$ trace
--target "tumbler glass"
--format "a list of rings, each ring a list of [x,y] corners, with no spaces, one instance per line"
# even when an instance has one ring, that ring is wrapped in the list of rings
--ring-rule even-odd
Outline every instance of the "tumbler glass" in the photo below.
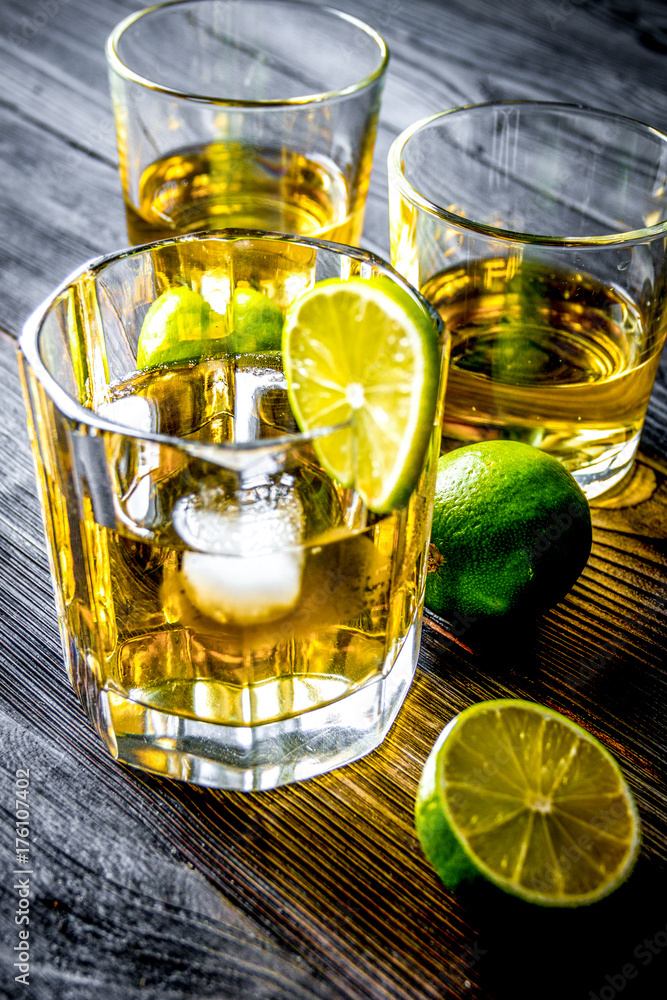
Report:
[[[277,231],[358,245],[361,235],[382,89],[389,56],[384,41],[373,29],[348,14],[300,0],[186,0],[161,4],[133,14],[119,24],[106,42],[129,239],[135,244],[188,232],[234,227]]]
[[[445,447],[492,438],[508,438],[532,444],[556,456],[573,474],[589,498],[607,491],[631,469],[666,334],[667,136],[645,124],[611,113],[581,107],[537,102],[505,102],[458,108],[415,123],[394,141],[389,157],[392,264],[436,306],[452,337],[444,429]]]
[[[400,287],[442,328],[430,306],[378,257],[320,242],[245,230],[177,238],[101,257],[75,272],[27,321],[20,343],[20,358],[64,650],[70,678],[88,717],[113,756],[130,765],[202,785],[245,790],[269,788],[324,772],[367,753],[382,741],[408,692],[418,653],[435,470],[439,449],[441,410],[437,416],[417,487],[402,508],[380,516],[368,510],[354,486],[343,487],[323,468],[315,444],[340,432],[340,426],[301,434],[290,409],[280,349],[230,353],[140,369],[136,349],[144,318],[152,304],[170,288],[209,297],[221,314],[237,288],[258,287],[282,311],[317,279],[382,276]]]

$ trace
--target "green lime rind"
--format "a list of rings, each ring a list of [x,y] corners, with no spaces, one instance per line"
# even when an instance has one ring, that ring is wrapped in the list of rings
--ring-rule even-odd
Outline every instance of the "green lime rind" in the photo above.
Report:
[[[199,360],[228,351],[229,334],[225,316],[216,312],[200,294],[185,286],[178,286],[167,290],[152,303],[144,317],[137,345],[137,368],[142,369],[178,362]]]
[[[236,288],[232,297],[231,305],[226,314],[217,313],[203,296],[186,286],[179,286],[167,290],[152,303],[144,318],[137,348],[137,368],[146,368],[174,363],[198,361],[224,354],[253,354],[280,350],[284,318],[281,310],[266,294],[251,288]]]
[[[437,408],[442,365],[441,345],[437,328],[433,322],[408,294],[386,277],[380,277],[374,280],[379,288],[383,288],[389,297],[401,306],[420,334],[422,348],[424,352],[424,379],[419,421],[413,433],[411,441],[405,445],[405,462],[403,470],[394,490],[385,500],[382,512],[404,507],[415,489],[423,468],[433,430],[433,423],[440,420]]]
[[[468,445],[442,456],[438,462],[429,563],[426,581],[425,607],[445,617],[457,614],[469,620],[499,619],[514,613],[538,613],[556,604],[568,593],[586,565],[592,546],[592,529],[589,503],[569,471],[550,455],[528,444],[506,441],[491,441]]]
[[[243,288],[237,287],[232,297],[230,325],[231,329],[229,350],[234,353],[260,353],[281,350],[284,316],[280,307],[262,292],[252,288]]]
[[[229,351],[228,340],[220,338],[206,338],[201,340],[185,342],[175,346],[164,352],[152,352],[138,363],[138,367],[143,369],[182,362],[194,362],[217,357]]]
[[[321,463],[335,481],[345,487],[354,486],[370,509],[381,514],[406,505],[419,479],[434,428],[439,397],[441,352],[437,328],[426,312],[404,291],[387,279],[353,277],[349,279],[327,279],[318,283],[294,303],[286,317],[282,345],[289,400],[301,431],[345,425],[334,434],[313,442]]]
[[[449,889],[454,890],[462,883],[485,880],[503,891],[524,901],[547,907],[569,908],[591,904],[606,897],[626,881],[635,866],[641,846],[641,824],[634,798],[618,764],[603,744],[575,722],[547,707],[519,699],[500,699],[473,704],[449,722],[438,738],[424,766],[415,801],[415,823],[422,850],[441,880]],[[510,878],[502,877],[473,850],[464,832],[460,829],[447,804],[444,774],[446,756],[450,753],[453,741],[470,720],[489,712],[502,712],[507,709],[522,709],[531,713],[538,713],[544,720],[553,720],[593,748],[607,762],[617,781],[615,793],[622,798],[632,830],[623,862],[600,887],[587,893],[555,895],[549,892],[529,889]],[[596,823],[597,813],[590,816],[588,841],[592,839],[599,827]],[[488,746],[486,760],[498,760],[498,755],[488,754]],[[493,782],[488,780],[489,793],[493,793]],[[571,859],[565,857],[560,864],[571,864]],[[484,767],[483,753],[480,757],[480,766]],[[545,876],[545,886],[550,883]],[[602,842],[605,837],[603,826]]]
[[[415,822],[422,850],[441,880],[448,889],[454,890],[463,882],[473,882],[480,875],[447,821],[438,789],[438,765],[440,749],[456,720],[452,720],[442,732],[428,757],[423,769],[418,789],[415,806]]]

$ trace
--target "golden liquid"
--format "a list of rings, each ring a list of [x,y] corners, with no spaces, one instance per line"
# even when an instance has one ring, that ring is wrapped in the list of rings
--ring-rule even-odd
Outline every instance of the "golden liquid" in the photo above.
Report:
[[[452,336],[443,433],[454,444],[504,437],[536,445],[554,455],[574,472],[615,454],[639,434],[657,370],[665,333],[664,325],[647,330],[637,307],[614,288],[602,285],[587,276],[521,265],[514,271],[512,261],[499,259],[474,262],[466,267],[441,272],[426,283],[421,291],[438,309]]]
[[[359,244],[363,222],[364,198],[370,167],[354,206],[350,209],[347,183],[332,161],[311,159],[299,154],[283,150],[251,150],[239,143],[228,142],[182,150],[160,159],[146,168],[140,180],[138,206],[125,203],[130,241],[135,244],[197,231],[232,227],[282,232],[352,244]]]
[[[101,684],[109,691],[115,730],[141,734],[145,726],[144,705],[181,716],[235,726],[252,725],[286,718],[341,698],[389,670],[414,619],[422,589],[429,510],[418,490],[406,509],[381,518],[360,511],[351,493],[336,486],[314,462],[303,462],[272,483],[276,502],[299,496],[309,540],[303,548],[300,586],[288,608],[270,620],[238,624],[226,619],[224,601],[213,617],[188,591],[183,567],[189,549],[170,518],[176,499],[193,487],[173,450],[164,458],[148,449],[141,452],[142,475],[150,477],[155,526],[149,541],[129,528],[121,533],[98,525],[90,510],[81,527],[90,594],[97,595],[94,606],[83,610],[88,633],[97,637]],[[278,435],[295,429],[277,354],[224,358],[142,375],[116,386],[110,397],[111,406],[144,399],[152,411],[154,426],[162,432],[208,442]],[[118,501],[128,520],[142,497],[141,475],[127,469]],[[73,602],[68,611],[71,632],[80,635],[82,609]],[[247,504],[262,494],[265,486],[252,486],[242,496]],[[242,555],[230,575],[235,580],[246,571]],[[434,455],[424,476],[433,475]],[[351,525],[350,508],[357,511]]]

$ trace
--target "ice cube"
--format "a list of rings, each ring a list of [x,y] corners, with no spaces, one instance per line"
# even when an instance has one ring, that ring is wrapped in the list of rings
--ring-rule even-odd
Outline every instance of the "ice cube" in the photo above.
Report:
[[[98,406],[97,410],[100,415],[105,417],[124,427],[143,432],[150,432],[156,429],[153,409],[150,403],[146,398],[136,395],[128,395],[101,402]]]
[[[299,600],[304,557],[300,544],[304,523],[303,507],[297,494],[285,487],[265,486],[242,494],[242,501],[222,502],[214,495],[204,493],[182,499],[173,511],[173,523],[176,531],[189,547],[184,554],[181,567],[182,582],[187,597],[200,611],[220,622],[241,625],[264,623],[283,617]]]
[[[249,625],[269,622],[281,617],[294,607],[300,595],[303,558],[302,552],[297,550],[245,557],[206,554],[188,550],[184,556],[181,570],[185,592],[192,603],[205,614],[220,622],[238,625]]]
[[[266,415],[262,404],[265,398],[272,394],[283,392],[286,404],[283,409],[284,420],[289,420],[292,416],[287,399],[286,382],[280,359],[266,354],[254,355],[243,355],[236,359],[234,372],[235,376],[234,435],[237,442],[253,440],[257,438],[274,435],[279,432],[264,426]],[[280,428],[283,433],[287,430],[293,430],[293,421]]]
[[[151,516],[154,502],[154,483],[152,473],[160,468],[161,457],[159,444],[149,441],[134,440],[128,436],[127,441],[133,461],[133,471],[131,481],[126,483],[118,498],[120,506],[131,526],[138,526]],[[98,413],[122,426],[138,432],[152,432],[156,430],[156,421],[155,410],[148,399],[137,395],[126,395],[101,403],[98,407]]]
[[[203,297],[215,311],[220,314],[225,314],[227,310],[231,296],[231,280],[229,275],[220,270],[212,270],[202,274],[200,285],[200,293]]]

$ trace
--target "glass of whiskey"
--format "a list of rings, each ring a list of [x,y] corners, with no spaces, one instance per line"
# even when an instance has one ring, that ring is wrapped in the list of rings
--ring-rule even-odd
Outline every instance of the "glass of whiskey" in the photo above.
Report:
[[[645,124],[608,112],[560,104],[517,101],[456,108],[416,123],[396,138],[389,155],[391,262],[437,308],[451,335],[451,354],[443,429],[443,447],[500,437],[522,441],[552,453],[572,472],[589,499],[607,492],[631,470],[666,335],[667,136]]]
[[[316,445],[341,427],[300,433],[289,403],[281,349],[232,350],[140,368],[136,350],[147,311],[158,298],[173,289],[204,297],[224,316],[237,289],[257,288],[283,311],[317,280],[355,276],[393,281],[443,330],[435,311],[386,264],[363,251],[292,237],[244,230],[175,238],[97,258],[74,273],[27,321],[20,343],[20,361],[67,669],[84,710],[114,758],[150,772],[207,786],[245,790],[264,789],[316,775],[360,757],[381,744],[410,686],[418,653],[435,470],[439,450],[441,411],[434,415],[432,433],[417,485],[401,508],[379,516],[368,509],[354,486],[340,486],[322,465]]]
[[[119,164],[130,241],[134,244],[202,230],[236,227],[316,237],[358,246],[360,240],[388,53],[384,41],[372,28],[348,14],[300,0],[184,0],[157,5],[130,15],[115,28],[106,45],[119,154]]]

